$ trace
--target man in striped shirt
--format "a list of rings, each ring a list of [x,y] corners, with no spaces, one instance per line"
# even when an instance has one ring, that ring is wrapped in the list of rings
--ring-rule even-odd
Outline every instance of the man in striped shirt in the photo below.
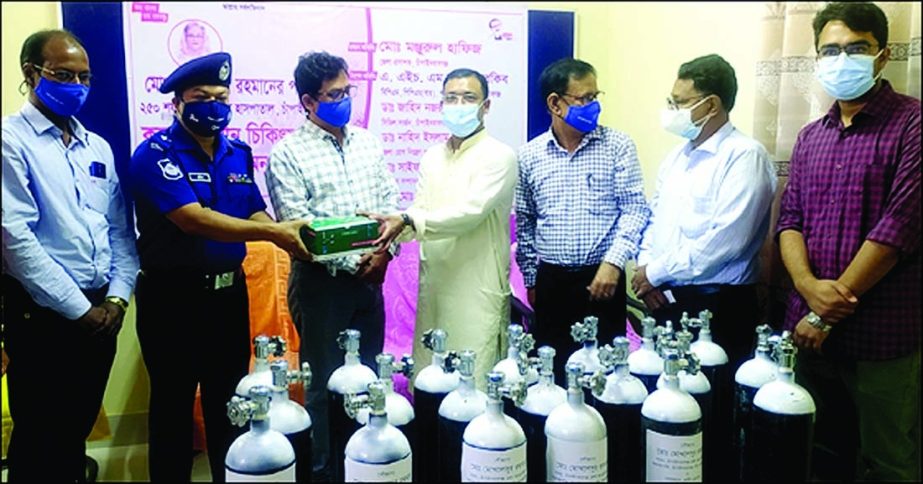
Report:
[[[586,62],[566,57],[546,67],[540,77],[541,95],[552,118],[551,128],[519,149],[519,179],[515,197],[518,247],[516,257],[523,275],[529,301],[535,311],[535,327],[530,329],[538,345],[550,345],[564,356],[579,348],[570,335],[571,325],[590,314],[599,317],[599,339],[608,340],[625,332],[624,263],[636,255],[642,231],[648,220],[649,211],[643,192],[641,173],[634,143],[625,133],[597,124],[600,108],[595,69]],[[563,364],[555,367],[555,382],[564,385]]]

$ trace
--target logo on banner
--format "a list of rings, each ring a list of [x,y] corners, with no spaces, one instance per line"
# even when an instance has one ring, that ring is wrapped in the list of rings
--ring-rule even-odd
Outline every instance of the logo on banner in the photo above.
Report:
[[[489,22],[489,27],[491,31],[494,40],[503,41],[510,41],[513,37],[511,32],[502,32],[502,21],[497,18],[492,18]]]

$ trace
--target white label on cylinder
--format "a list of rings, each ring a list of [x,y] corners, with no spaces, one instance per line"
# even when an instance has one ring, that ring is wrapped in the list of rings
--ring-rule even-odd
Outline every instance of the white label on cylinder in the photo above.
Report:
[[[663,434],[647,429],[646,434],[646,478],[647,482],[680,481],[702,481],[702,432],[689,436],[676,436]]]
[[[346,482],[411,482],[412,478],[412,454],[400,460],[387,464],[373,464],[361,463],[352,459],[347,456],[345,460],[344,478]]]
[[[463,442],[463,448],[461,462],[461,482],[526,482],[527,473],[526,448],[525,443],[514,448],[505,450],[492,450],[480,449]]]
[[[590,442],[574,442],[566,441],[549,436],[547,441],[546,456],[546,477],[548,482],[608,482],[607,439]]]
[[[261,475],[245,474],[237,473],[231,470],[226,467],[226,482],[296,482],[295,463],[275,473]]]

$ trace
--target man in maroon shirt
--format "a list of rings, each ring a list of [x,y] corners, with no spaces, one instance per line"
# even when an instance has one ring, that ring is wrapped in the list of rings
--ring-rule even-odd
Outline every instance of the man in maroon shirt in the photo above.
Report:
[[[801,350],[796,370],[797,380],[810,391],[817,405],[814,458],[816,477],[837,479],[920,480],[920,400],[921,258],[920,253],[921,101],[895,92],[881,73],[889,58],[887,17],[873,3],[832,3],[816,14],[813,23],[817,53],[817,80],[836,101],[826,115],[802,128],[792,153],[790,179],[783,196],[777,229],[782,259],[796,286],[788,304],[785,325]],[[827,468],[838,474],[822,476]]]

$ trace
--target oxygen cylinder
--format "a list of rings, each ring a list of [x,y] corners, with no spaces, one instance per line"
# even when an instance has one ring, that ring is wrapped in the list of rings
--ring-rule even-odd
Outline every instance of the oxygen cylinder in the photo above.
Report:
[[[460,385],[445,397],[439,407],[439,415],[438,436],[440,444],[438,448],[439,464],[438,472],[440,481],[460,482],[461,457],[464,431],[468,424],[477,416],[485,412],[487,405],[487,394],[475,388],[475,382],[473,373],[476,356],[475,351],[465,350],[460,353],[457,362],[453,362],[460,374]]]
[[[475,417],[467,426],[463,435],[463,447],[461,461],[461,482],[525,482],[527,477],[527,452],[526,437],[522,428],[517,421],[503,413],[503,397],[509,399],[518,407],[523,403],[527,390],[526,380],[521,379],[512,384],[504,384],[504,375],[499,372],[492,372],[487,375],[487,408],[485,412]]]
[[[647,482],[676,481],[702,481],[702,414],[699,405],[691,395],[680,388],[678,373],[688,365],[688,360],[680,359],[676,342],[672,341],[664,350],[664,386],[649,395],[645,400],[641,408],[643,441],[641,448],[643,461],[643,479]]]
[[[546,455],[546,478],[548,482],[599,482],[608,480],[608,471],[607,430],[604,420],[597,410],[584,403],[584,388],[589,388],[595,393],[602,393],[606,384],[606,378],[600,371],[590,376],[584,374],[584,369],[581,363],[568,363],[565,368],[567,377],[567,401],[553,409],[546,420],[545,431],[547,440]]]
[[[778,364],[775,380],[764,384],[754,396],[750,431],[747,437],[745,453],[744,476],[747,481],[776,482],[805,482],[809,479],[816,407],[809,393],[794,381],[794,369],[796,351],[789,332],[784,331],[775,352]]]
[[[753,399],[757,391],[765,384],[775,379],[777,366],[772,357],[772,346],[771,329],[769,325],[764,324],[756,327],[757,343],[753,358],[743,363],[735,374],[735,382],[733,416],[733,448],[735,457],[733,470],[735,479],[743,479],[744,450],[746,446],[747,436],[750,431],[750,418],[752,411]]]
[[[414,461],[414,475],[420,482],[432,482],[438,480],[438,454],[437,449],[440,444],[437,432],[432,430],[438,428],[438,409],[442,399],[459,386],[459,374],[452,364],[457,358],[457,354],[446,352],[447,333],[441,329],[430,329],[425,332],[421,338],[423,346],[433,351],[431,364],[422,369],[417,375],[414,382],[414,407],[416,426],[420,428],[415,432],[416,440],[412,442],[416,457]]]
[[[282,433],[271,428],[270,411],[270,398],[271,391],[269,387],[258,385],[249,390],[249,400],[235,395],[227,405],[227,414],[233,425],[242,426],[250,420],[250,430],[236,439],[230,446],[225,459],[225,478],[227,482],[249,482],[253,481],[276,482],[296,482],[296,456],[292,446]]]
[[[395,362],[392,354],[382,353],[376,356],[376,361],[378,365],[378,380],[384,389],[386,409],[389,423],[397,427],[411,442],[415,439],[414,409],[407,398],[393,391],[393,374],[397,372],[410,378],[412,374],[414,363],[412,358],[408,355],[404,355],[400,362]],[[356,417],[357,422],[364,425],[368,423],[370,408],[366,407],[358,411]]]
[[[533,364],[539,367],[539,383],[528,387],[526,398],[519,409],[519,418],[527,439],[531,444],[527,446],[528,480],[532,482],[544,482],[546,469],[545,453],[547,441],[544,430],[547,417],[555,407],[565,402],[567,394],[565,390],[554,383],[553,362],[556,351],[550,346],[542,346],[537,350],[538,355]]]
[[[656,390],[656,383],[664,368],[664,364],[663,360],[655,349],[655,344],[654,340],[655,334],[654,330],[656,323],[655,319],[650,317],[646,317],[642,319],[642,345],[628,356],[628,361],[630,373],[641,380],[649,392]]]
[[[597,344],[598,318],[594,316],[585,316],[583,323],[577,322],[572,325],[571,335],[575,342],[582,344],[582,348],[571,354],[566,363],[582,363],[586,375],[591,375],[599,371],[603,371],[603,368],[599,361]]]
[[[732,478],[731,468],[727,466],[718,467],[715,457],[731,455],[732,408],[733,404],[731,369],[727,355],[723,348],[713,341],[710,326],[712,314],[708,309],[699,312],[699,318],[689,319],[685,312],[681,321],[684,331],[688,331],[686,327],[698,328],[698,339],[690,345],[690,349],[699,360],[700,369],[711,386],[711,403],[710,408],[703,407],[704,443],[705,469],[705,478],[724,481]]]
[[[602,393],[594,395],[594,406],[602,416],[608,432],[608,465],[610,482],[640,482],[641,477],[640,466],[642,460],[639,445],[641,441],[641,407],[648,394],[647,389],[642,381],[630,374],[628,366],[629,341],[625,336],[614,337],[612,346],[606,345],[599,348],[599,358],[603,367],[611,370],[606,379],[606,384]]]
[[[359,411],[368,410],[370,414],[368,424],[356,431],[346,444],[344,464],[344,482],[412,482],[412,451],[407,437],[396,427],[389,422],[389,416],[386,409],[386,384],[380,380],[368,384],[368,393],[363,395],[349,394],[344,399],[344,408],[347,415],[353,418],[357,417]]]
[[[269,356],[282,357],[286,351],[286,342],[282,337],[278,336],[268,337],[264,335],[258,335],[253,339],[254,351],[254,368],[252,372],[241,379],[236,388],[235,393],[239,396],[244,397],[248,397],[250,388],[257,385],[263,385],[271,388],[273,384],[272,379],[272,375],[269,364]]]
[[[296,478],[298,482],[312,482],[312,421],[305,407],[289,399],[289,384],[300,381],[306,389],[310,384],[312,379],[310,365],[304,361],[300,370],[289,371],[285,360],[275,360],[270,365],[273,386],[269,414],[271,428],[284,434],[292,446],[296,456]]]
[[[327,384],[330,454],[330,459],[334,481],[344,481],[343,466],[338,458],[344,453],[347,437],[353,433],[360,425],[343,411],[345,395],[366,392],[369,384],[377,379],[372,369],[362,364],[359,355],[359,345],[361,333],[357,330],[348,329],[340,332],[336,340],[339,347],[345,351],[344,364],[335,370],[328,380]]]
[[[687,366],[679,371],[678,376],[681,389],[691,395],[698,403],[702,414],[703,456],[703,479],[711,481],[713,477],[712,458],[709,452],[711,449],[709,436],[713,433],[714,412],[713,405],[713,395],[710,383],[707,378],[700,370],[700,363],[697,356],[690,351],[690,343],[693,336],[685,327],[674,333],[674,342],[680,358],[687,361]],[[658,381],[658,388],[663,386],[665,378],[663,374]],[[663,345],[661,351],[667,346]]]
[[[512,384],[521,379],[525,378],[528,385],[532,385],[538,381],[538,373],[528,365],[528,353],[534,346],[534,339],[531,334],[525,333],[522,326],[512,322],[508,327],[508,344],[507,357],[496,364],[492,370],[503,373],[507,382]]]

